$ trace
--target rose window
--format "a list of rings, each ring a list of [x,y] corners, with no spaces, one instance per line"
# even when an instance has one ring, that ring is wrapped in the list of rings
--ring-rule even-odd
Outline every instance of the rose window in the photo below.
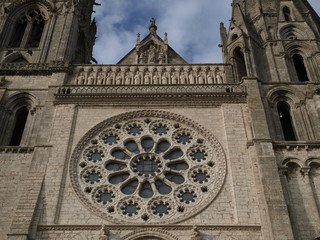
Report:
[[[72,156],[70,168],[70,172],[72,183],[82,202],[90,209],[100,216],[114,222],[141,223],[159,223],[178,222],[195,214],[211,203],[221,189],[225,176],[226,169],[224,153],[219,143],[208,131],[186,118],[173,114],[157,111],[138,111],[114,117],[99,124],[91,130],[81,139]]]

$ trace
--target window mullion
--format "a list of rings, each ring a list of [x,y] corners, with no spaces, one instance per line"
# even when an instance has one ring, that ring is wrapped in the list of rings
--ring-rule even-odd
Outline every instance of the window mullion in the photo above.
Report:
[[[20,47],[23,48],[27,47],[26,45],[28,40],[31,33],[32,28],[33,24],[33,21],[28,21],[28,22],[23,38],[21,42],[21,43]]]

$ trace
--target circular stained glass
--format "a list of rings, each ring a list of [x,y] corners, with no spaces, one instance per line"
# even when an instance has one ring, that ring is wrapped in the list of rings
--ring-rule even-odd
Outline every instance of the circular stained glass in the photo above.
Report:
[[[138,111],[120,115],[107,120],[99,124],[92,129],[81,139],[73,153],[70,165],[70,173],[73,186],[84,205],[101,217],[116,223],[152,223],[159,224],[179,222],[199,212],[212,202],[222,187],[226,172],[225,156],[219,143],[207,130],[184,117],[175,114],[158,111]]]

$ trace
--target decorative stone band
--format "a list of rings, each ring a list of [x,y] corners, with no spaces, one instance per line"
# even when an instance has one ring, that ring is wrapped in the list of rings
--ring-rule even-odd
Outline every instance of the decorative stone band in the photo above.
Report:
[[[0,146],[0,154],[5,153],[12,153],[16,154],[23,153],[31,153],[35,150],[34,149],[33,147],[22,147],[6,146]]]
[[[128,98],[132,98],[136,101],[156,100],[159,101],[170,101],[174,100],[176,103],[180,101],[186,101],[227,102],[246,102],[247,90],[245,86],[237,84],[217,84],[215,85],[191,85],[175,86],[171,85],[167,86],[163,86],[159,85],[155,86],[148,86],[144,85],[136,86],[81,86],[73,85],[61,87],[58,87],[55,95],[56,101],[54,103],[65,102],[69,99],[73,101],[76,99],[81,102],[90,100],[90,101],[101,101],[101,99],[112,101],[116,100],[119,104],[119,100],[124,99],[128,105]]]
[[[123,224],[119,225],[108,225],[105,227],[109,230],[118,230],[133,231],[137,229],[137,228],[142,229],[151,229],[156,228],[154,229],[171,230],[191,230],[193,226],[191,225],[178,225],[174,224],[160,225],[150,225],[146,226],[141,224],[134,224],[130,225]],[[257,225],[197,225],[197,230],[208,231],[248,231],[261,231],[261,226]],[[38,225],[37,231],[94,231],[94,230],[98,231],[101,229],[101,225]]]
[[[273,147],[277,150],[284,150],[284,149],[288,151],[300,151],[305,150],[307,151],[316,150],[320,148],[320,141],[276,141],[274,142],[273,143]]]
[[[213,64],[199,65],[190,65],[185,64],[186,65],[117,65],[88,65],[76,66],[73,76],[69,80],[69,84],[82,85],[169,85],[202,84],[219,84],[234,83],[232,72],[232,65],[217,65]]]
[[[62,61],[54,61],[56,62],[46,63],[0,63],[0,75],[49,75],[56,72],[70,72],[70,69],[68,64]]]

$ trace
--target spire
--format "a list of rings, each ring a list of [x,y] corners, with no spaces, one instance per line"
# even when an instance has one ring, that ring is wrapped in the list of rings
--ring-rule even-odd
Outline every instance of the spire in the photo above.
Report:
[[[155,32],[156,34],[157,26],[155,25],[156,21],[155,18],[152,17],[150,21],[151,25],[150,23],[149,29],[150,33],[154,34]]]

